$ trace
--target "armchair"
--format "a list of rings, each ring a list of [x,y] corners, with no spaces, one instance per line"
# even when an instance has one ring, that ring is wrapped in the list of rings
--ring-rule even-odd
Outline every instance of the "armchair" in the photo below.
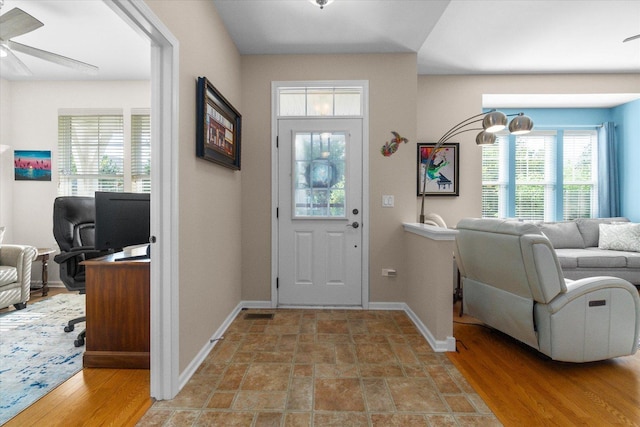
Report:
[[[466,313],[532,347],[554,360],[570,362],[589,362],[633,354],[637,351],[640,322],[640,300],[637,289],[630,283],[622,279],[605,276],[586,278],[575,281],[565,280],[552,244],[533,224],[493,219],[463,219],[458,223],[455,250],[464,290],[463,304]]]
[[[37,249],[33,247],[24,245],[18,245],[2,244],[0,247],[0,308],[4,308],[12,305],[18,310],[25,308],[30,297],[31,267],[37,255]]]
[[[61,252],[54,257],[54,261],[60,265],[60,277],[66,288],[70,291],[77,291],[81,294],[85,294],[85,269],[81,262],[105,254],[94,249],[94,232],[95,210],[94,197],[82,197],[68,196],[56,198],[54,202],[53,215],[53,233]],[[85,321],[87,317],[83,316],[69,321],[64,329],[66,333],[73,331],[76,324]],[[73,343],[77,347],[84,345],[86,333],[84,329]]]

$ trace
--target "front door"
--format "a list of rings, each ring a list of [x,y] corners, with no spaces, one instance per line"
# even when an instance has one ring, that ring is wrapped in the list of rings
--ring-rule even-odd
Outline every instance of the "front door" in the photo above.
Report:
[[[361,119],[278,119],[278,305],[309,305],[362,306],[362,163],[363,123]]]

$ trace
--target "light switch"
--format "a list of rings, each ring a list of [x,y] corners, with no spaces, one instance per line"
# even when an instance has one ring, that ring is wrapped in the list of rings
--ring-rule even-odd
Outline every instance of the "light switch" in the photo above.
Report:
[[[382,207],[394,207],[394,196],[392,195],[383,195],[382,198]]]

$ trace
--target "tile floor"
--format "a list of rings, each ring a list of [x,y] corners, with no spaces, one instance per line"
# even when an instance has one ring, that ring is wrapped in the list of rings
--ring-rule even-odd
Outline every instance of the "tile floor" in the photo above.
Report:
[[[245,310],[241,312],[185,387],[173,400],[156,402],[139,422],[137,426],[278,426],[282,427],[367,426],[501,426],[499,421],[444,354],[434,352],[403,311],[324,310],[280,310]],[[273,319],[247,319],[247,314],[274,313]]]

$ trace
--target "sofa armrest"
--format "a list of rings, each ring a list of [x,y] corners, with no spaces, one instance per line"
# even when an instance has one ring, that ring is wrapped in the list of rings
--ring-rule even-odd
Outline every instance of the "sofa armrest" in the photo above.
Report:
[[[24,245],[0,245],[0,264],[5,265],[13,266],[17,269],[18,282],[20,283],[23,294],[29,295],[31,278],[31,267],[33,262],[37,256],[37,250],[35,247]]]
[[[567,291],[560,294],[545,306],[550,314],[554,314],[571,302],[579,298],[588,294],[599,290],[617,288],[627,290],[635,302],[636,307],[640,309],[640,300],[637,289],[629,282],[620,278],[605,276],[598,276],[572,281],[567,281]]]

